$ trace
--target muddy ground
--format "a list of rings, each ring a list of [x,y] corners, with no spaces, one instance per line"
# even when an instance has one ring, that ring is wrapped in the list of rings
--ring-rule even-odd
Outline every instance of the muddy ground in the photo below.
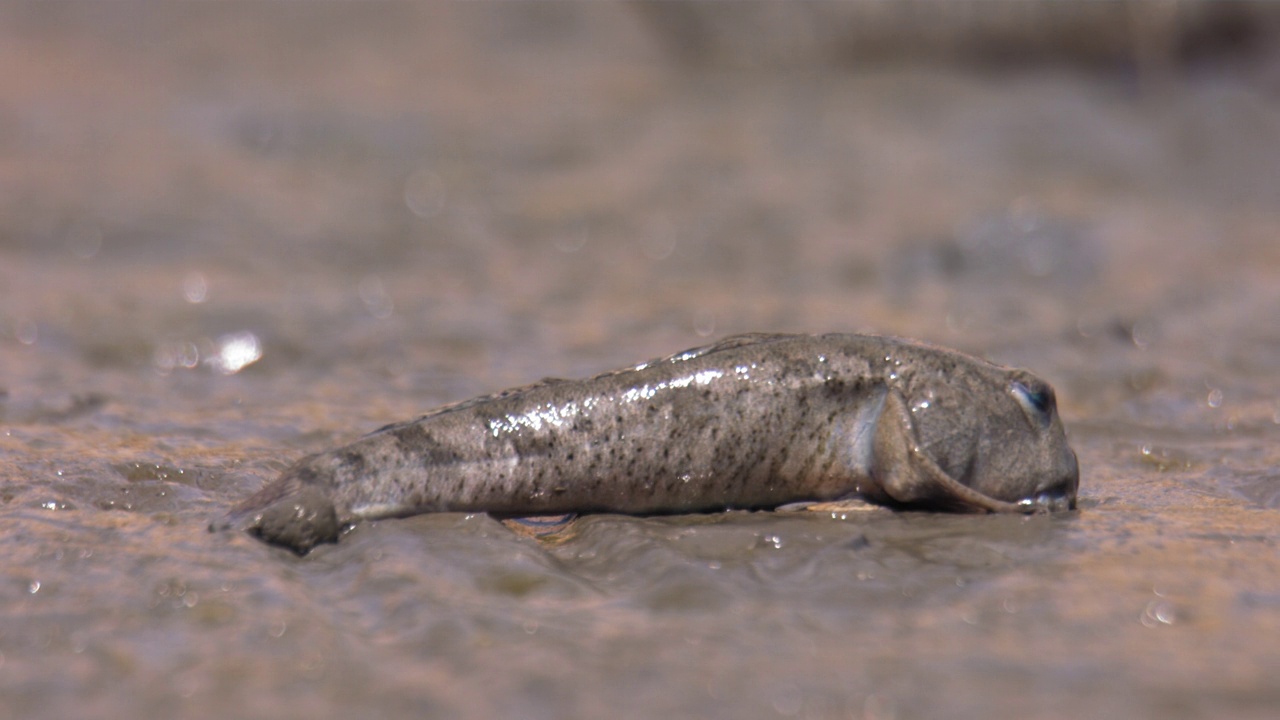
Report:
[[[756,5],[728,15],[719,6],[306,4],[38,4],[0,7],[0,697],[0,718],[67,717],[1020,717],[1268,718],[1280,698],[1280,175],[1280,74],[1273,12],[1249,4],[1214,13],[1202,3],[1056,4],[1040,12],[992,2],[949,16],[928,3],[852,5]],[[529,541],[486,516],[437,515],[368,524],[302,559],[242,536],[207,534],[206,523],[299,457],[444,403],[553,375],[575,378],[746,331],[866,331],[917,337],[1031,369],[1053,382],[1082,468],[1080,511],[1052,517],[957,516],[872,509],[836,516],[753,513],[660,518],[584,517],[560,543]]]

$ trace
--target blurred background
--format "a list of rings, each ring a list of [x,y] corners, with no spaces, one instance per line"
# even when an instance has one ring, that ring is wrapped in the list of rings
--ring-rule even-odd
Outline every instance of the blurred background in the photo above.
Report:
[[[868,330],[923,335],[989,352],[1016,326],[1135,325],[1190,274],[1211,274],[1235,253],[1249,266],[1275,259],[1275,98],[1280,86],[1279,13],[1265,4],[1202,2],[906,2],[853,3],[383,4],[304,3],[250,7],[17,3],[4,10],[0,250],[10,271],[0,328],[9,339],[37,332],[129,369],[150,361],[164,373],[196,358],[178,346],[247,329],[262,341],[262,363],[378,364],[443,342],[482,353],[549,353],[591,366],[743,330]],[[483,357],[498,383],[525,379],[528,370]],[[352,333],[385,345],[368,358]]]
[[[1022,717],[1265,717],[1275,709],[1280,593],[1276,524],[1280,498],[1280,5],[1205,1],[1058,2],[881,0],[860,2],[214,3],[15,2],[0,6],[0,549],[0,717],[128,715],[275,717],[437,713],[470,716]],[[916,337],[1029,368],[1053,382],[1083,469],[1081,514],[1034,521],[882,515],[824,523],[741,515],[665,521],[594,517],[563,547],[529,545],[482,518],[434,517],[375,524],[300,562],[246,540],[205,534],[205,523],[298,457],[445,403],[549,376],[580,377],[747,331],[873,332]]]

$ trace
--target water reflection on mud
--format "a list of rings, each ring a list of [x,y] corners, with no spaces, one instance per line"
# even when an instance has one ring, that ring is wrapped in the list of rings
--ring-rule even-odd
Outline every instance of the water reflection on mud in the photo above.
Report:
[[[1025,68],[996,65],[962,32],[947,63],[892,62],[869,37],[810,8],[771,24],[783,40],[702,8],[686,19],[627,8],[293,7],[7,6],[0,15],[0,556],[0,717],[403,717],[1270,717],[1280,700],[1274,679],[1280,671],[1280,324],[1280,126],[1273,58],[1244,40],[1272,27],[1185,2],[1182,26],[1138,10],[1119,26],[1146,37],[1137,61],[1112,34],[1078,46],[1051,35],[1117,27],[1106,3],[1075,17],[1056,2],[1031,51],[997,19],[972,26],[984,44],[1033,59]],[[744,331],[874,331],[918,337],[1032,369],[1053,382],[1082,470],[1080,512],[1056,517],[944,516],[877,509],[650,518],[588,516],[539,541],[486,516],[431,515],[363,525],[302,560],[243,536],[206,533],[206,523],[299,457],[440,404],[550,376],[582,377]],[[868,14],[865,24],[921,42],[911,29]],[[1224,36],[1253,51],[1213,50]]]

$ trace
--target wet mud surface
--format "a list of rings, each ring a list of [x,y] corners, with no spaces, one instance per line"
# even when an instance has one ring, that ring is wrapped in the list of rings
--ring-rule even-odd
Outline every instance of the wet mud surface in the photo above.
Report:
[[[1126,72],[1040,61],[1023,67],[755,58],[694,62],[672,50],[653,21],[627,9],[302,6],[11,5],[0,12],[0,702],[0,717],[849,717],[1271,717],[1280,696],[1280,268],[1280,65],[1263,54]],[[1079,512],[1032,518],[899,513],[874,508],[642,518],[594,515],[537,540],[488,517],[447,514],[368,523],[302,559],[243,535],[207,533],[207,523],[300,457],[445,403],[551,376],[582,377],[745,331],[885,333],[915,337],[1030,369],[1053,383],[1081,468]]]

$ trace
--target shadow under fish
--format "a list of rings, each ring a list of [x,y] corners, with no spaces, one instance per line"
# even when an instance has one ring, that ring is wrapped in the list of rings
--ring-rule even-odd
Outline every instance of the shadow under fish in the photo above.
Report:
[[[583,380],[550,380],[445,407],[413,420],[386,426],[343,447],[304,457],[210,528],[240,528],[265,541],[304,554],[317,544],[337,541],[343,530],[360,521],[433,512],[487,512],[510,518],[590,513],[663,514],[773,508],[790,504],[859,498],[893,507],[979,512],[1045,512],[1075,509],[1079,469],[1057,412],[1052,387],[1026,371],[1002,367],[958,352],[898,338],[840,334],[816,335],[734,335],[718,343]],[[537,519],[520,526],[536,536]]]

